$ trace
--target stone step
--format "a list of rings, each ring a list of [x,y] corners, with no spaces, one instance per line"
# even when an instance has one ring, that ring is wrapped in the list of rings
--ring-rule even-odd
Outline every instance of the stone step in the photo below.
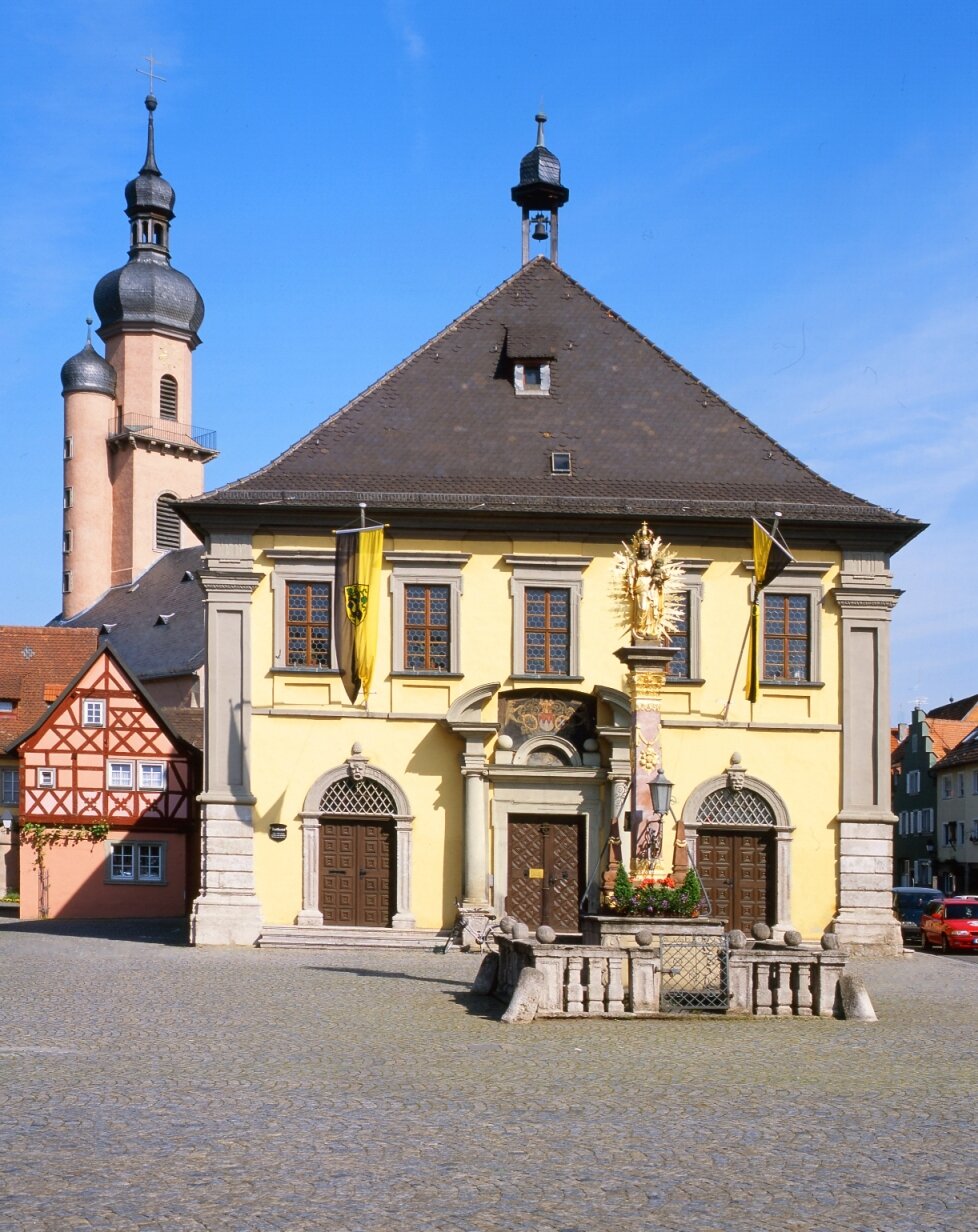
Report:
[[[437,950],[443,946],[449,935],[448,931],[417,929],[412,930],[337,926],[280,926],[266,925],[262,929],[258,942],[259,948],[356,948]]]

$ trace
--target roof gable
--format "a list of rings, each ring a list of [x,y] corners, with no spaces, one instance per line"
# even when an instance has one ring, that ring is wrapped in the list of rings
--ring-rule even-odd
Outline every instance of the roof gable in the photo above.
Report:
[[[59,696],[96,651],[98,638],[96,629],[70,629],[42,627],[0,626],[0,682],[4,682],[6,688],[0,688],[0,696],[15,702],[12,711],[0,711],[0,751],[9,751],[46,713],[54,697]]]
[[[192,520],[209,506],[282,503],[349,509],[357,498],[392,508],[423,504],[427,509],[490,509],[646,513],[653,516],[738,518],[779,508],[787,519],[898,525],[905,540],[921,526],[851,495],[822,479],[547,259],[537,258],[279,457],[256,473],[181,506]],[[521,395],[514,390],[513,365],[530,354],[550,364],[549,394]],[[571,453],[571,475],[552,475],[551,453]]]

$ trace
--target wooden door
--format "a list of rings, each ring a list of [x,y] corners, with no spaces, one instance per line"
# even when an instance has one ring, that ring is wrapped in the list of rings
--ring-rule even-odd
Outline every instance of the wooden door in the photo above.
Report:
[[[320,906],[326,924],[381,927],[389,927],[391,922],[392,881],[391,838],[389,826],[373,823],[347,823],[325,822],[321,825]]]
[[[773,895],[770,891],[770,878],[774,864],[769,859],[770,839],[767,833],[762,833],[701,829],[698,835],[696,851],[697,869],[710,900],[711,914],[726,920],[728,929],[741,929],[749,934],[754,922],[773,923],[769,918],[769,905],[773,905]]]
[[[508,828],[509,863],[506,911],[535,930],[540,924],[548,924],[559,933],[577,933],[579,929],[579,902],[582,892],[581,828],[577,817],[510,817]]]

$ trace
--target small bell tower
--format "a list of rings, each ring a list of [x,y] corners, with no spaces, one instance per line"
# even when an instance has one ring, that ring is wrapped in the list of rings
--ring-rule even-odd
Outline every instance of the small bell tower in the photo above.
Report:
[[[539,112],[535,118],[538,126],[536,146],[520,161],[520,183],[511,190],[512,200],[522,208],[522,265],[526,265],[530,259],[530,241],[545,242],[549,239],[549,258],[554,265],[558,265],[558,210],[569,199],[569,190],[560,183],[560,163],[556,156],[546,148],[544,141],[544,126],[547,116]]]

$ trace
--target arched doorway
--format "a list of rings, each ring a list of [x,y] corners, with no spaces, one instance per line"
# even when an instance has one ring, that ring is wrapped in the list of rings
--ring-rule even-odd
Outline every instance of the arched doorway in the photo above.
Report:
[[[297,919],[297,924],[375,928],[413,928],[410,870],[413,823],[404,793],[390,776],[369,764],[356,745],[349,760],[320,777],[307,794],[303,816],[303,907]]]
[[[705,782],[694,790],[682,813],[690,853],[709,899],[711,914],[725,920],[728,928],[749,932],[755,923],[766,923],[779,939],[790,925],[790,826],[786,807],[780,796],[768,785],[747,775],[736,754],[725,774]]]

